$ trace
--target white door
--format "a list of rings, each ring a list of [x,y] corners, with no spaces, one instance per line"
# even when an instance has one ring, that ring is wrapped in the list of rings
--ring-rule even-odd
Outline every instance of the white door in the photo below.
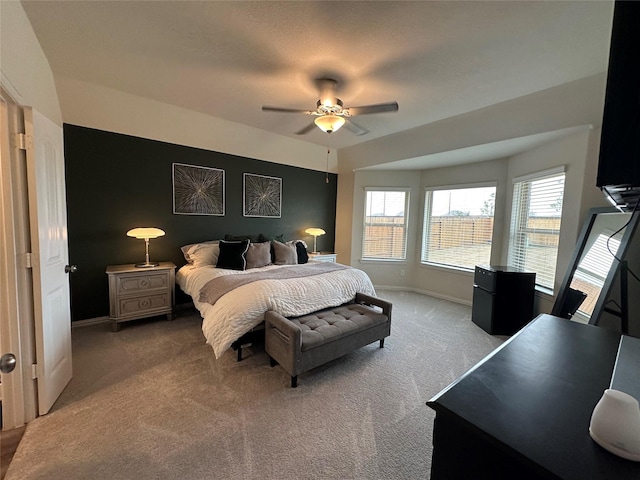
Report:
[[[68,274],[66,270],[68,258],[66,203],[62,128],[30,108],[24,107],[24,113],[27,148],[26,152],[30,216],[33,278],[38,397],[40,415],[46,414],[72,377],[70,301]]]

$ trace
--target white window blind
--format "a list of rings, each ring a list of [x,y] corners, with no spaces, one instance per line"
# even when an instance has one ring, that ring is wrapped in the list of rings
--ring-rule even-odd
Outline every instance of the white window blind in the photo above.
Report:
[[[565,173],[557,172],[541,174],[537,177],[532,176],[514,183],[513,201],[510,234],[510,242],[508,260],[509,265],[523,271],[535,272],[537,285],[553,290],[554,284],[561,219],[563,201]]]
[[[372,260],[402,260],[406,259],[407,222],[409,202],[409,190],[379,190],[367,189],[364,221],[363,244],[363,251],[362,258]]]
[[[588,294],[586,298],[580,306],[578,312],[591,316],[596,303],[599,297],[602,288],[621,243],[622,232],[618,231],[614,236],[612,231],[607,232],[605,231],[599,235],[583,256],[578,265],[573,277],[570,287]]]
[[[421,262],[466,269],[474,269],[476,265],[490,263],[496,190],[496,186],[478,186],[480,187],[462,188],[432,189],[426,191],[423,230],[423,240]]]

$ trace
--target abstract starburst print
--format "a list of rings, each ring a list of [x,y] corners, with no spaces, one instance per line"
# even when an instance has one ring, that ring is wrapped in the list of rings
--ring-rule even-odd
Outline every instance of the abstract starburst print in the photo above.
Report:
[[[213,215],[224,216],[225,212],[224,197],[224,170],[213,168],[174,163],[173,168],[174,214],[203,215]]]
[[[280,178],[244,173],[244,216],[249,217],[264,217],[281,218],[281,201],[282,179]]]

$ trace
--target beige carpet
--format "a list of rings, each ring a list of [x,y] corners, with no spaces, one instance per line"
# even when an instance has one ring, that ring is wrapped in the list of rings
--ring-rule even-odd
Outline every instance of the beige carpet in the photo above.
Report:
[[[378,290],[378,295],[394,303],[392,333],[381,350],[377,342],[299,377],[299,387],[291,390],[289,376],[279,367],[271,368],[262,347],[249,349],[239,364],[232,350],[216,361],[200,330],[198,315],[181,316],[170,322],[163,320],[132,322],[114,334],[106,323],[73,329],[74,377],[50,413],[29,424],[7,473],[6,480],[31,479],[188,479],[406,479],[429,478],[433,413],[424,403],[503,341],[489,335],[470,321],[470,308],[419,294]]]

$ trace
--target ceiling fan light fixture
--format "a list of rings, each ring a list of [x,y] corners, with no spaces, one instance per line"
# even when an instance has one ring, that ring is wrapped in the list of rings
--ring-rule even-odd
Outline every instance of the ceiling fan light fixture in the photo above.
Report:
[[[314,122],[318,127],[326,133],[332,133],[340,129],[344,125],[345,121],[343,117],[335,115],[325,115],[315,118]]]

